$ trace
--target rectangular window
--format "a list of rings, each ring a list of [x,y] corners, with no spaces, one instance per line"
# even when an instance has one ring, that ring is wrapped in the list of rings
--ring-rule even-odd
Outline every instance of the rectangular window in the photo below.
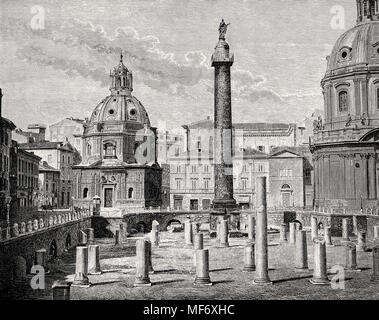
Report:
[[[191,170],[192,168],[192,173],[196,173],[197,167],[196,169],[196,165],[192,165]]]
[[[242,189],[245,190],[247,189],[247,179],[242,179]]]
[[[209,188],[209,179],[204,179],[204,189],[208,190]]]
[[[197,188],[197,180],[195,179],[191,179],[191,186],[193,190],[196,190]]]
[[[181,189],[181,179],[176,179],[176,189],[179,190]]]

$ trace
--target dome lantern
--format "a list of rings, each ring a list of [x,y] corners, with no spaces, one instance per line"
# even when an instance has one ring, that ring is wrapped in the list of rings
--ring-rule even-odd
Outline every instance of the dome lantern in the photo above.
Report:
[[[110,89],[113,95],[114,94],[130,94],[133,90],[133,79],[132,72],[130,72],[124,64],[123,61],[123,55],[121,50],[120,58],[120,62],[118,66],[114,67],[110,74],[111,81],[111,85]]]
[[[370,21],[379,21],[379,0],[357,0],[357,22],[358,24],[363,23]]]

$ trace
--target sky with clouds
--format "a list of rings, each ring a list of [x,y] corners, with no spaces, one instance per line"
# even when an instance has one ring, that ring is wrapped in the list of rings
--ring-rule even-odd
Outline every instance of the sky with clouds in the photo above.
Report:
[[[338,37],[355,24],[356,14],[355,0],[104,0],[0,0],[0,86],[3,90],[3,115],[13,120],[17,126],[24,129],[30,122],[48,125],[70,116],[81,118],[89,117],[92,111],[99,101],[109,94],[109,70],[118,63],[120,49],[124,51],[124,62],[134,73],[134,94],[145,106],[153,125],[158,125],[165,121],[168,128],[203,119],[213,115],[213,71],[210,65],[211,56],[218,39],[218,26],[222,17],[231,24],[228,30],[227,39],[235,56],[235,62],[232,68],[232,86],[233,120],[237,122],[280,121],[300,121],[317,109],[323,109],[320,81],[326,69],[326,58]],[[35,31],[31,26],[35,6],[43,7],[45,14],[45,29]],[[342,6],[345,12],[345,29],[332,28],[333,6]]]

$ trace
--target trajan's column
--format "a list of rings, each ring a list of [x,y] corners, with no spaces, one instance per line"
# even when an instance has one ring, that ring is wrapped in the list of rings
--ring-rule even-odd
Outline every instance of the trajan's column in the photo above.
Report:
[[[215,98],[214,115],[214,161],[215,183],[215,195],[213,203],[213,213],[211,221],[211,229],[216,230],[217,219],[226,219],[231,213],[231,229],[239,229],[238,216],[236,211],[237,207],[233,194],[233,187],[232,132],[231,85],[231,71],[230,69],[234,62],[234,57],[229,51],[229,46],[225,39],[228,26],[222,19],[219,29],[219,40],[212,58],[212,65],[215,69],[215,83],[214,94]]]

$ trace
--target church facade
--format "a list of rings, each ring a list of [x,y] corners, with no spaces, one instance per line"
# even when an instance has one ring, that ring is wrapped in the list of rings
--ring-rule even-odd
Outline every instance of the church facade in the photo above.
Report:
[[[327,71],[321,83],[325,102],[324,115],[324,122],[320,119],[314,123],[315,130],[311,148],[314,160],[315,178],[315,203],[316,207],[346,208],[358,210],[377,207],[379,196],[379,166],[378,161],[379,145],[379,17],[378,0],[357,0],[358,17],[356,26],[346,32],[338,39],[330,56],[327,57]]]
[[[105,216],[114,215],[120,215],[130,212],[137,212],[147,207],[157,207],[161,205],[162,170],[157,161],[157,137],[156,128],[151,127],[149,117],[142,103],[132,95],[133,89],[133,76],[124,64],[122,55],[119,64],[110,72],[111,84],[110,88],[111,94],[101,101],[94,109],[90,119],[86,119],[82,138],[82,162],[73,168],[75,181],[74,200],[75,206],[91,206],[94,197],[100,198],[100,214]]]

